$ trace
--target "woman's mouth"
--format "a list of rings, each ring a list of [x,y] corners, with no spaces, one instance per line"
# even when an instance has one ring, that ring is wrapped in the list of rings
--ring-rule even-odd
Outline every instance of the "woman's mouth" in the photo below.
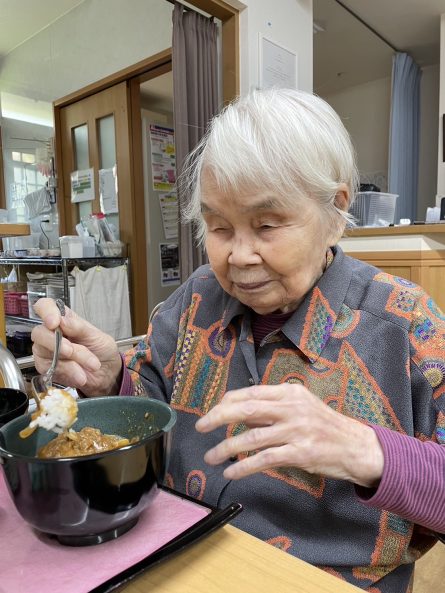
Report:
[[[249,292],[262,289],[265,286],[270,282],[268,281],[265,281],[261,282],[255,282],[244,283],[236,282],[234,283],[236,287],[242,291]]]

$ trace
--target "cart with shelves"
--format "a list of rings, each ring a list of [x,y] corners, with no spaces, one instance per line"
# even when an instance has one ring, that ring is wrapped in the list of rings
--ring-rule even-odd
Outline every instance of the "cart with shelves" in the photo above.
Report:
[[[88,258],[73,258],[51,257],[43,258],[39,257],[13,258],[0,258],[0,266],[15,266],[19,281],[24,281],[26,278],[26,272],[34,271],[38,271],[42,272],[49,271],[61,274],[63,281],[63,292],[62,297],[66,305],[70,306],[69,276],[72,269],[76,266],[84,270],[96,266],[110,267],[126,265],[128,275],[130,269],[128,257],[118,257],[99,256]],[[6,322],[20,322],[33,324],[40,323],[40,320],[31,318],[18,314],[9,314],[5,313],[5,318]]]

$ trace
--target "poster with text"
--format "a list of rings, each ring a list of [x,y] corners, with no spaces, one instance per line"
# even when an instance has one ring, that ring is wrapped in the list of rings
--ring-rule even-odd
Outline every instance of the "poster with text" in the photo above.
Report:
[[[174,130],[169,128],[153,124],[150,124],[150,138],[151,154],[153,190],[169,191],[173,190],[176,182],[176,160],[174,140]]]
[[[92,168],[82,170],[78,170],[71,172],[70,176],[71,186],[71,203],[77,203],[94,200],[95,195],[94,178],[94,169]]]
[[[160,243],[160,256],[161,278],[161,286],[172,286],[180,284],[179,257],[179,249],[177,243]]]
[[[159,198],[160,206],[165,238],[168,239],[173,239],[178,237],[178,224],[179,216],[177,194],[173,192],[171,193],[165,193],[159,194]]]

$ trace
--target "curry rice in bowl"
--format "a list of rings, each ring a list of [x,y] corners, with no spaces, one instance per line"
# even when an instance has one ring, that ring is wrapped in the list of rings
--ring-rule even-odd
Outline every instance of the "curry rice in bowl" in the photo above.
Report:
[[[176,412],[165,403],[145,397],[110,396],[78,400],[78,418],[72,428],[77,432],[87,427],[97,428],[103,435],[116,435],[130,441],[128,445],[105,452],[74,457],[38,458],[38,451],[56,436],[39,426],[28,438],[21,438],[19,433],[30,424],[28,414],[15,419],[0,427],[0,457],[8,488],[16,508],[25,521],[39,531],[55,536],[61,543],[69,545],[87,545],[100,543],[118,537],[135,525],[141,512],[150,504],[157,492],[157,484],[163,481],[167,466],[170,447],[171,431],[176,421]]]

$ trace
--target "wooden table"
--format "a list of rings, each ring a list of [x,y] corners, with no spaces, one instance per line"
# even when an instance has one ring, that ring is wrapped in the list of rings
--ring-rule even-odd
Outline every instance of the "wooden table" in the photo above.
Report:
[[[356,593],[363,591],[270,545],[241,531],[233,526],[227,525],[198,543],[153,567],[119,589],[120,593],[205,593]]]

